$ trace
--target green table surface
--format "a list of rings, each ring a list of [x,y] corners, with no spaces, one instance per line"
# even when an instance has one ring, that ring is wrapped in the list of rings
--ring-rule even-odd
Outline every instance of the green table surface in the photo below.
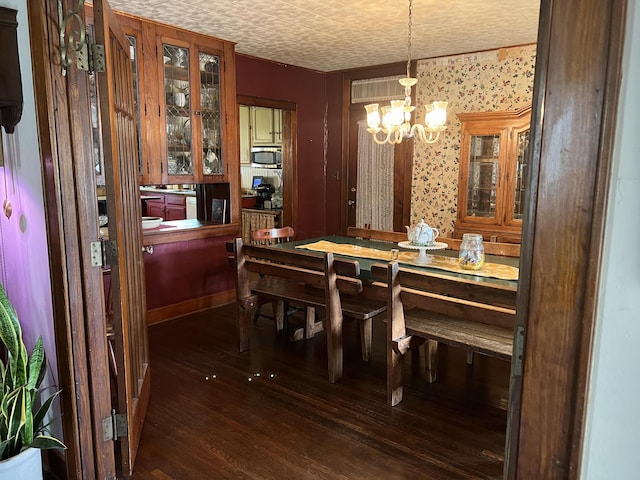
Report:
[[[402,251],[410,251],[399,247],[396,243],[330,235],[309,239],[293,241],[272,246],[278,248],[293,249],[299,246],[312,243],[323,240],[335,243],[356,245],[386,251],[396,248]],[[400,267],[422,270],[447,276],[471,279],[476,281],[508,286],[517,286],[518,282],[514,280],[503,280],[491,277],[477,276],[471,273],[467,274],[462,274],[425,266],[400,262]],[[357,259],[360,265],[361,275],[365,279],[369,277],[371,266],[373,263],[384,264],[384,260],[379,260],[352,256],[336,255],[345,258]],[[505,264],[518,267],[519,263],[519,258],[507,257],[492,255],[485,255],[485,262]],[[457,258],[458,252],[454,250],[445,249],[426,252],[430,255],[444,256]],[[320,252],[304,249],[298,249],[298,250],[314,254],[321,255]]]

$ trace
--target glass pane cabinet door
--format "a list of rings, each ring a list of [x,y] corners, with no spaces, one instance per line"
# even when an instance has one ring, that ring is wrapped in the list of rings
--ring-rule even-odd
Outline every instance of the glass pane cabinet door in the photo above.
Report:
[[[222,133],[221,128],[220,76],[220,60],[218,56],[199,51],[200,83],[201,132],[203,156],[202,175],[222,175],[224,172],[221,137]]]
[[[127,35],[130,45],[130,57],[132,65],[134,96],[134,101],[136,112],[136,125],[138,148],[138,174],[143,175],[143,167],[142,144],[140,124],[140,97],[138,73],[139,70],[138,65],[138,60],[139,56],[138,51],[138,41],[136,37],[131,35]]]
[[[496,200],[499,170],[500,140],[500,135],[475,135],[471,137],[467,194],[466,216],[471,217],[494,218],[496,214]]]
[[[189,49],[163,43],[164,69],[164,87],[166,111],[166,124],[167,172],[169,176],[180,175],[193,176],[191,121],[189,54]]]
[[[517,158],[516,165],[515,188],[514,206],[512,219],[523,219],[523,204],[525,193],[525,184],[527,176],[527,155],[530,135],[529,131],[519,132],[517,139]]]

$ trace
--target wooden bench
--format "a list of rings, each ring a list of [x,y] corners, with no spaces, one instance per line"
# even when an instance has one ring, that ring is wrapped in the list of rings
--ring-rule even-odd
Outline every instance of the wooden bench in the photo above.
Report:
[[[381,284],[386,284],[388,298],[387,309],[387,401],[392,406],[396,405],[403,399],[402,358],[409,350],[424,345],[426,376],[429,382],[435,381],[437,362],[437,343],[441,342],[482,354],[508,360],[512,358],[515,312],[516,287],[506,286],[460,278],[454,278],[429,272],[400,268],[396,261],[386,265],[376,264],[372,266],[372,277]]]
[[[259,296],[315,308],[321,308],[325,310],[324,328],[327,333],[327,344],[329,380],[333,384],[342,377],[342,327],[343,317],[359,320],[363,361],[368,361],[371,349],[372,318],[385,311],[387,303],[370,299],[361,294],[363,290],[362,280],[357,278],[360,273],[358,260],[336,259],[330,252],[321,256],[297,250],[249,245],[244,245],[239,237],[234,244],[236,264],[236,283],[238,314],[238,334],[240,351],[249,350],[249,330]],[[255,284],[249,283],[249,271],[261,275]],[[307,328],[318,329],[323,322],[317,322]]]
[[[346,234],[349,237],[376,240],[398,243],[398,242],[407,241],[408,237],[406,232],[401,232],[377,230],[366,228],[348,227]]]

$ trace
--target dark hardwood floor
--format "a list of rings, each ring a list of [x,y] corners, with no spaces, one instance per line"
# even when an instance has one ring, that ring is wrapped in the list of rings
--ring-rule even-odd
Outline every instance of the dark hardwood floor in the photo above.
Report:
[[[476,355],[473,367],[466,364],[464,351],[440,346],[438,380],[430,385],[424,382],[416,359],[405,358],[405,391],[403,403],[393,408],[386,405],[385,327],[381,320],[374,322],[373,358],[367,365],[361,361],[356,322],[346,322],[344,336],[344,377],[337,385],[327,381],[326,344],[324,333],[308,341],[290,342],[284,335],[276,336],[272,322],[262,318],[252,331],[250,352],[238,353],[234,306],[230,305],[149,327],[152,385],[151,400],[132,479],[388,479],[502,479],[509,375],[508,363]]]

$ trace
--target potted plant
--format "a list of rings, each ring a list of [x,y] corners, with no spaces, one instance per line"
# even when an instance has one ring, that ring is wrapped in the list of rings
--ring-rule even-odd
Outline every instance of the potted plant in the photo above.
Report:
[[[67,448],[61,441],[49,435],[45,417],[59,391],[48,397],[44,402],[40,402],[40,387],[46,372],[47,364],[41,336],[29,356],[23,341],[21,328],[15,311],[8,299],[2,285],[0,283],[0,338],[6,349],[6,363],[0,354],[0,478],[23,479],[42,479],[41,449],[57,448],[62,449]]]

